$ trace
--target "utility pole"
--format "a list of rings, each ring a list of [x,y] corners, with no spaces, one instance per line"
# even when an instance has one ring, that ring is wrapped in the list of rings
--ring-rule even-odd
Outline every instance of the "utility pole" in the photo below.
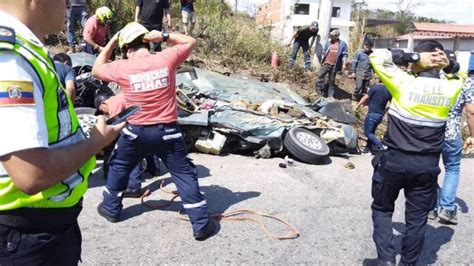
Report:
[[[321,43],[322,47],[325,47],[326,43],[328,42],[331,23],[333,4],[334,4],[334,0],[322,0],[320,1],[319,20],[319,27],[321,38]]]

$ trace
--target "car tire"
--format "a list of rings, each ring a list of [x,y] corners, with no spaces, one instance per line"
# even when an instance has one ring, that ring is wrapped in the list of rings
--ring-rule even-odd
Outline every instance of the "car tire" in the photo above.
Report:
[[[316,164],[321,162],[326,159],[330,151],[328,146],[319,136],[312,132],[304,128],[298,127],[289,130],[284,139],[284,145],[288,152],[292,155],[298,160],[307,163],[312,164]]]

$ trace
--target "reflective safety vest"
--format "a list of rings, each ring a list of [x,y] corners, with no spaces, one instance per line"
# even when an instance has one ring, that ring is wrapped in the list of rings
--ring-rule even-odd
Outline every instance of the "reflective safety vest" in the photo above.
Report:
[[[416,76],[401,70],[392,61],[392,56],[390,51],[386,50],[376,50],[369,57],[373,68],[392,96],[391,106],[388,112],[389,124],[387,135],[385,135],[384,144],[392,148],[412,152],[440,152],[444,137],[444,130],[450,109],[455,102],[462,89],[464,81],[464,77],[449,77],[443,74],[440,79]]]
[[[49,56],[46,48],[38,46],[15,33],[13,29],[0,26],[3,33],[0,39],[0,54],[13,51],[18,55],[29,62],[40,81],[42,86],[41,90],[44,108],[44,115],[48,133],[48,138],[49,148],[56,148],[65,147],[78,142],[84,140],[85,136],[81,129],[71,101],[67,96],[55,70],[54,64]],[[9,210],[25,207],[38,208],[61,208],[70,207],[76,205],[86,191],[87,187],[87,178],[95,166],[95,157],[93,156],[75,173],[62,181],[34,195],[25,194],[16,187],[4,169],[0,161],[0,211]],[[11,34],[5,34],[5,31],[10,31]]]

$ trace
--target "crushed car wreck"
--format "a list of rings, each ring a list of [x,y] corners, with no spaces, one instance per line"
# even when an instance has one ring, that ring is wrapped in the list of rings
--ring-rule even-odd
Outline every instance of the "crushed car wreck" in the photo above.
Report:
[[[265,158],[290,154],[297,159],[306,163],[318,163],[326,159],[330,153],[344,153],[357,148],[357,133],[347,120],[348,114],[325,114],[315,111],[335,103],[321,102],[312,105],[306,101],[286,84],[278,83],[264,82],[239,76],[232,76],[186,66],[179,69],[176,79],[179,108],[179,123],[185,135],[188,148],[216,155],[224,152],[254,154],[258,157]],[[88,99],[80,99],[78,112],[84,121],[94,121],[87,118],[95,113],[92,97],[96,97],[104,90],[111,94],[109,89],[98,89],[97,84],[87,73],[93,63],[92,58],[87,58],[82,54],[76,54],[72,56],[74,68],[82,71],[78,78],[86,93]],[[341,124],[339,117],[346,118]],[[84,125],[85,130],[92,125]],[[344,113],[344,110],[332,107]]]

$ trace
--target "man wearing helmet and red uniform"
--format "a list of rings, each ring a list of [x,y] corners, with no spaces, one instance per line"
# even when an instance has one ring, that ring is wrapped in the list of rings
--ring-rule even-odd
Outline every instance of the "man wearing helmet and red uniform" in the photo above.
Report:
[[[199,187],[196,168],[188,157],[182,132],[177,123],[177,110],[175,81],[177,67],[190,55],[196,43],[195,39],[186,35],[155,31],[149,32],[145,27],[133,21],[123,28],[120,33],[115,35],[100,54],[95,63],[92,72],[94,76],[105,81],[116,82],[120,85],[127,107],[134,105],[140,106],[141,110],[127,119],[127,125],[122,132],[109,162],[109,170],[106,185],[103,194],[104,200],[98,207],[99,214],[111,222],[119,222],[122,208],[122,197],[127,185],[131,171],[145,156],[156,155],[161,159],[170,172],[192,225],[193,235],[196,240],[204,240],[213,235],[216,227],[210,221],[206,200]],[[148,42],[167,42],[170,47],[159,53],[153,55],[148,48]],[[110,56],[117,43],[125,54],[126,59],[107,63]]]
[[[107,34],[109,29],[108,24],[113,18],[113,12],[107,7],[104,6],[97,9],[94,15],[89,18],[84,25],[83,36],[86,43],[86,46],[83,51],[92,54],[98,53],[102,51],[103,47],[106,43]]]

